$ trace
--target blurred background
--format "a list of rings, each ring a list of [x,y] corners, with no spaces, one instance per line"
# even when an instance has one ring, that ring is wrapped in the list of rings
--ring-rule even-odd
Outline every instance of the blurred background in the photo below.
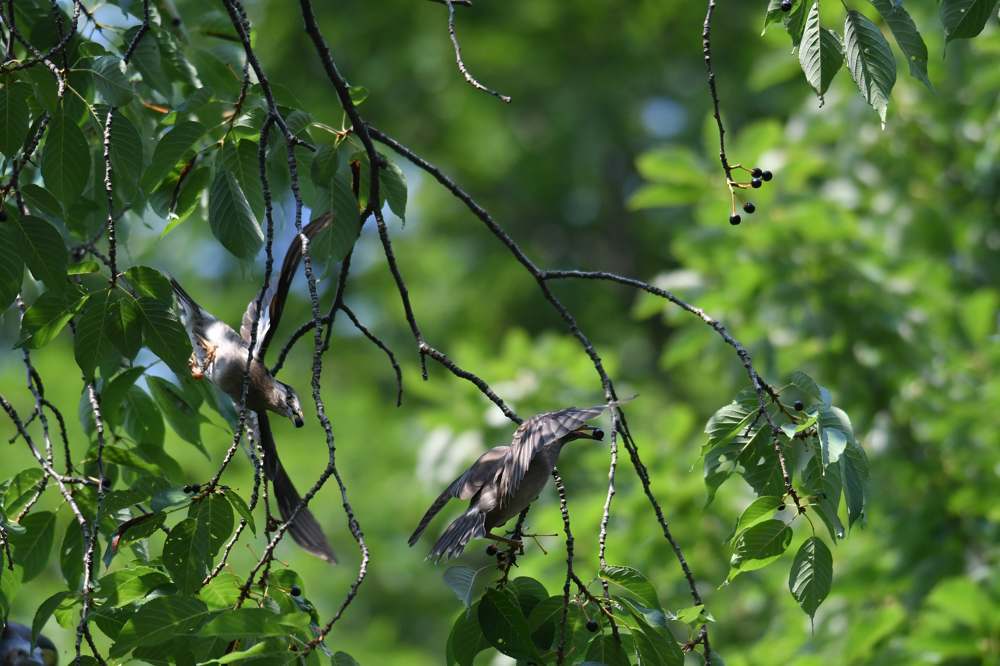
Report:
[[[773,170],[775,181],[751,193],[758,212],[732,228],[701,54],[702,2],[638,0],[628,3],[479,1],[455,12],[466,65],[485,84],[514,98],[509,106],[466,85],[456,68],[443,5],[417,0],[314,3],[336,61],[351,83],[371,91],[361,110],[371,122],[445,170],[483,205],[542,267],[611,270],[656,282],[720,319],[753,354],[758,368],[772,382],[799,368],[816,378],[850,414],[871,460],[871,497],[865,523],[835,548],[834,590],[816,615],[815,631],[787,591],[789,558],[723,586],[730,557],[724,541],[752,492],[734,477],[708,508],[699,455],[705,420],[747,384],[736,354],[701,322],[659,300],[602,283],[558,283],[553,288],[579,319],[624,394],[640,394],[627,411],[656,492],[714,617],[712,643],[728,664],[1000,664],[1000,372],[1000,165],[1000,39],[995,20],[978,39],[944,45],[934,2],[907,3],[929,45],[931,92],[900,68],[885,131],[842,69],[820,108],[779,25],[761,36],[766,1],[720,3],[714,30],[714,60],[732,160]],[[373,556],[368,579],[327,642],[368,664],[419,666],[442,663],[448,632],[462,606],[424,555],[457,506],[436,521],[422,543],[408,549],[406,538],[437,493],[486,448],[509,440],[512,428],[476,390],[433,364],[426,383],[372,225],[357,245],[346,301],[398,354],[405,376],[404,406],[396,408],[392,370],[381,353],[339,320],[323,374],[323,392],[336,434],[338,463]],[[522,268],[458,201],[400,160],[410,188],[406,225],[389,216],[399,261],[427,341],[488,381],[521,414],[601,402],[601,386],[592,366]],[[235,323],[260,280],[261,265],[240,265],[214,242],[202,213],[159,240],[165,221],[150,217],[130,229],[123,261],[168,270],[208,309]],[[291,2],[247,2],[258,52],[270,77],[316,119],[340,127],[341,114]],[[607,558],[650,574],[667,608],[690,605],[685,583],[626,459],[622,458]],[[285,543],[278,555],[305,578],[307,595],[327,618],[337,609],[355,575],[359,558],[332,482],[311,503],[342,561],[332,569]],[[605,447],[576,444],[562,457],[581,577],[597,572],[596,541],[609,461]],[[314,420],[302,430],[275,423],[284,462],[302,490],[327,461],[322,432]],[[52,400],[73,416],[81,389],[68,333],[34,357]],[[183,466],[182,484],[207,480],[230,440],[217,417],[201,428],[211,461],[167,430],[167,449]],[[564,563],[561,538],[546,538],[547,556],[530,544],[517,571],[560,587]],[[222,14],[207,2],[176,1],[189,38],[217,47],[206,34]],[[28,624],[37,604],[62,586],[56,564],[19,594],[13,616]],[[24,412],[31,408],[18,352],[0,355],[0,388]],[[559,511],[550,488],[530,513],[530,531],[559,532]],[[307,393],[309,341],[295,350],[282,378]],[[298,283],[277,342],[309,317],[304,285]],[[3,449],[1,464],[10,473],[31,464],[23,443]],[[224,482],[248,492],[253,469],[239,457]],[[260,542],[237,548],[232,563],[240,570],[260,552]],[[486,565],[485,544],[474,543],[462,560],[472,566]],[[46,632],[65,649],[73,634],[51,621]],[[10,310],[3,324],[3,345],[9,349],[18,328]],[[829,26],[840,29],[843,9],[829,2]],[[285,219],[275,251],[283,255],[292,224]],[[78,421],[70,419],[75,451],[85,447]],[[328,303],[336,269],[320,283]]]

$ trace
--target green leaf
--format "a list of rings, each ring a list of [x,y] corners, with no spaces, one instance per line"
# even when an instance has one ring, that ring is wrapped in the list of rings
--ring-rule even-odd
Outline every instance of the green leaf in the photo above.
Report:
[[[479,604],[478,611],[479,624],[486,639],[503,654],[519,659],[539,661],[540,657],[537,650],[530,638],[530,628],[513,592],[505,589],[488,589]]]
[[[705,432],[709,438],[702,448],[705,450],[720,447],[731,442],[746,431],[755,420],[759,406],[756,396],[745,394],[738,399],[720,408],[708,421],[705,428]]]
[[[146,266],[133,266],[124,272],[124,277],[140,297],[148,297],[161,302],[168,306],[172,303],[173,293],[171,286],[167,278],[157,270]]]
[[[183,439],[199,448],[202,452],[207,454],[202,443],[199,430],[200,415],[196,409],[188,403],[180,388],[163,378],[150,376],[147,381],[153,397],[172,429]]]
[[[853,9],[847,12],[844,31],[844,43],[848,68],[863,97],[879,115],[884,129],[890,94],[896,79],[896,63],[888,43],[876,25],[863,15]]]
[[[155,147],[150,164],[143,175],[141,182],[143,188],[147,191],[153,191],[160,182],[169,175],[175,166],[205,133],[205,127],[200,123],[193,121],[186,121],[177,124],[167,133],[160,140]],[[144,39],[143,42],[152,41]]]
[[[822,463],[824,467],[837,462],[846,449],[848,442],[854,439],[853,430],[848,415],[842,410],[836,407],[828,407],[824,406],[820,410],[817,423],[821,447]]]
[[[265,207],[259,169],[258,143],[247,139],[241,139],[238,144],[227,142],[223,147],[221,154],[221,162],[223,168],[235,176],[256,218],[263,219],[265,212]]]
[[[848,526],[850,527],[863,516],[869,472],[869,466],[866,454],[861,446],[853,439],[848,442],[846,450],[839,460],[844,493],[848,511]]]
[[[47,221],[60,224],[63,216],[63,212],[61,204],[57,201],[53,195],[43,188],[33,183],[29,183],[21,186],[22,194],[29,209]]]
[[[217,493],[213,493],[192,504],[189,510],[189,516],[197,521],[198,538],[205,540],[209,557],[214,557],[229,538],[234,528],[234,518],[231,505],[223,495]]]
[[[186,518],[173,527],[165,540],[163,548],[163,562],[175,583],[182,593],[192,593],[197,591],[208,572],[210,563],[208,532],[199,529],[199,521],[193,518]]]
[[[530,615],[536,605],[550,596],[541,582],[533,578],[522,576],[509,582],[507,586],[514,592],[522,611],[526,617]]]
[[[122,405],[124,426],[129,436],[141,446],[152,447],[158,449],[163,445],[165,430],[162,416],[155,403],[149,395],[139,387],[134,385],[128,388]]]
[[[256,534],[256,528],[253,516],[247,504],[241,496],[230,488],[227,488],[222,492],[231,505],[250,528],[253,533]]]
[[[940,10],[940,18],[945,29],[946,43],[956,39],[966,39],[978,36],[995,10],[998,0],[942,0]]]
[[[90,151],[86,140],[81,130],[64,109],[60,109],[53,117],[49,124],[41,159],[41,170],[46,187],[62,205],[67,210],[83,191],[88,181],[91,165]]]
[[[619,587],[629,594],[641,601],[645,607],[658,610],[661,606],[655,589],[644,574],[635,569],[624,566],[610,566],[602,569],[599,576]]]
[[[100,392],[100,405],[105,419],[113,428],[121,424],[119,409],[129,389],[146,369],[141,366],[136,366],[121,371],[108,381],[106,380]]]
[[[789,590],[806,614],[813,618],[818,607],[830,592],[832,583],[832,555],[826,545],[814,535],[808,538],[800,547],[793,562],[789,576]]]
[[[113,607],[126,605],[144,598],[151,592],[170,583],[170,579],[160,570],[145,566],[132,564],[127,568],[118,570],[107,574],[98,581],[97,596],[103,603]]]
[[[765,15],[764,31],[772,23],[781,22],[791,38],[793,47],[798,47],[802,38],[806,14],[806,0],[794,0],[792,7],[788,12],[781,10],[781,0],[770,0]]]
[[[0,223],[0,312],[2,312],[13,302],[20,291],[23,280],[24,268],[24,262],[17,249],[16,243],[17,233],[11,225]]]
[[[231,640],[252,636],[283,636],[293,632],[297,627],[297,622],[293,622],[291,618],[284,618],[264,608],[242,608],[229,610],[216,616],[201,628],[198,635],[206,637],[215,637]]]
[[[638,624],[639,631],[631,632],[641,664],[655,664],[665,666],[684,666],[684,655],[673,636],[667,628],[658,628],[650,625],[643,615],[629,605],[625,606]]]
[[[484,568],[476,569],[462,565],[455,565],[447,568],[443,575],[443,580],[467,609],[472,606],[472,601],[473,591],[478,574],[482,572]]]
[[[212,609],[224,609],[233,607],[240,595],[243,582],[239,577],[230,572],[222,572],[206,585],[199,590],[198,596]]]
[[[835,34],[820,26],[819,1],[813,3],[805,23],[803,38],[799,50],[799,60],[807,81],[816,92],[822,104],[823,97],[843,61],[842,48],[839,40]]]
[[[226,170],[217,169],[209,194],[209,223],[213,233],[223,246],[238,258],[245,259],[254,257],[263,245],[264,236],[251,208],[235,176]]]
[[[927,88],[933,90],[927,72],[928,51],[923,39],[913,20],[901,3],[894,0],[870,0],[889,27],[898,45],[906,58],[908,64],[910,75],[924,83]]]
[[[32,644],[36,643],[39,635],[46,624],[56,609],[70,594],[68,591],[61,591],[54,594],[41,603],[36,610],[32,623]]]
[[[80,525],[75,518],[68,523],[61,545],[59,553],[60,569],[68,587],[73,590],[79,590],[83,573],[83,557],[85,550],[83,535]],[[100,543],[95,540],[94,563],[101,562],[101,552]]]
[[[101,56],[94,60],[91,69],[97,89],[108,105],[113,106],[121,106],[127,104],[132,98],[132,89],[123,71],[124,66],[121,59],[115,56]]]
[[[16,516],[32,498],[44,476],[43,470],[37,467],[32,467],[17,473],[9,482],[3,496],[3,508],[9,516]]]
[[[768,520],[758,524],[742,533],[735,543],[734,552],[731,561],[731,570],[728,580],[732,580],[741,572],[751,571],[765,567],[780,557],[785,551],[790,543],[792,536],[792,530],[781,520]]]
[[[50,343],[72,318],[85,304],[89,296],[80,294],[72,290],[45,291],[26,311],[22,319],[19,346],[25,346],[30,349],[38,349]]]
[[[154,34],[151,30],[138,42],[130,60],[130,64],[135,66],[141,74],[143,82],[161,94],[167,99],[171,98],[172,86],[171,81],[164,72],[160,49]],[[124,32],[122,39],[122,53],[132,41],[140,26],[134,26]]]
[[[46,567],[53,546],[56,515],[50,511],[34,511],[20,520],[20,524],[25,530],[22,534],[10,534],[10,542],[14,550],[14,560],[23,567],[23,582],[28,582],[40,574]]]
[[[380,182],[381,190],[392,212],[405,222],[405,213],[407,201],[407,185],[405,175],[398,165],[393,162],[386,160],[386,166],[380,170]]]
[[[126,622],[110,652],[112,657],[122,657],[140,645],[147,646],[159,645],[168,641],[180,639],[189,640],[214,613],[207,608],[203,602],[195,598],[175,595],[169,595],[154,599],[145,604]]]
[[[84,306],[78,321],[74,342],[74,353],[77,363],[86,377],[93,377],[98,365],[114,356],[116,346],[112,341],[112,329],[119,325],[117,321],[117,306],[112,289],[106,289],[92,295]]]
[[[129,201],[134,201],[140,197],[139,183],[144,163],[144,155],[142,138],[137,129],[128,118],[116,109],[113,116],[111,131],[110,159],[113,171],[113,182],[117,191],[125,190],[123,197]]]
[[[629,666],[630,662],[623,646],[611,635],[598,634],[591,641],[588,647],[586,655],[586,663],[590,663],[601,664],[605,666]]]
[[[332,666],[361,666],[351,655],[341,651],[337,651],[332,658]]]
[[[731,542],[746,530],[766,520],[768,520],[783,502],[782,498],[777,496],[762,496],[753,501],[743,512],[739,518],[733,535],[730,539]]]
[[[486,640],[479,625],[478,604],[467,610],[463,610],[456,619],[450,632],[447,644],[447,662],[448,666],[456,665],[461,666],[472,666],[475,658],[480,652],[488,648],[489,644]]]
[[[154,298],[145,296],[138,299],[139,312],[143,330],[143,339],[147,347],[162,360],[180,377],[190,372],[187,363],[191,353],[191,346],[189,338],[182,324],[163,302]]]
[[[819,455],[813,455],[807,463],[802,475],[803,486],[812,496],[812,508],[826,526],[834,543],[845,536],[845,531],[838,514],[838,509],[842,492],[842,485],[840,465],[833,465],[824,468]]]
[[[20,85],[5,85],[0,91],[0,152],[8,158],[13,158],[22,147],[28,135],[29,127],[29,111],[26,100],[27,96],[27,87]]]
[[[12,215],[6,223],[12,234],[15,245],[35,279],[44,282],[47,288],[51,290],[61,289],[65,283],[68,260],[68,254],[62,237],[57,229],[51,224],[38,217]]]

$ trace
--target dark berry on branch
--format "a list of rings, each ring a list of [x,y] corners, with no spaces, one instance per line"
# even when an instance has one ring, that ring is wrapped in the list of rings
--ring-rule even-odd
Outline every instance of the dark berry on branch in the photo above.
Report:
[[[735,226],[740,224],[741,222],[741,216],[738,214],[732,214],[729,219],[730,224]]]
[[[761,187],[762,185],[762,180],[759,178],[753,178],[751,181],[751,186],[756,189]]]
[[[290,592],[291,596],[295,597],[299,597],[302,593],[301,589],[297,586],[293,585],[290,590]]]
[[[497,551],[496,547],[492,545],[489,545],[486,549],[486,553],[488,556],[492,556],[496,555]]]
[[[778,512],[779,511],[783,511],[786,508],[784,504],[782,504],[777,507]]]
[[[791,10],[793,4],[792,0],[782,0],[780,7],[781,11],[786,12]]]
[[[597,621],[593,620],[587,620],[586,627],[588,631],[593,633],[598,631],[599,625]]]
[[[793,404],[794,409],[797,411],[801,411],[804,409],[804,405],[802,401],[800,400],[796,400]]]
[[[743,206],[744,211],[749,214],[753,214],[756,209],[754,202],[746,202]]]
[[[754,167],[751,172],[752,177],[758,178],[762,176],[762,170],[758,167]]]
[[[762,176],[761,176],[764,181],[771,181],[773,177],[773,173],[769,170],[765,170],[764,172],[763,170]]]

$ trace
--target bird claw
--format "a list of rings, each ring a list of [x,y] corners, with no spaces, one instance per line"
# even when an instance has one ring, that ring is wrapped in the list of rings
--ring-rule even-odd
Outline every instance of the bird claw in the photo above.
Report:
[[[210,365],[214,363],[217,350],[217,346],[211,344],[204,340],[200,340],[197,346],[201,348],[202,354],[199,354],[197,350],[193,350],[188,363],[192,378],[196,380],[200,380],[204,378]]]

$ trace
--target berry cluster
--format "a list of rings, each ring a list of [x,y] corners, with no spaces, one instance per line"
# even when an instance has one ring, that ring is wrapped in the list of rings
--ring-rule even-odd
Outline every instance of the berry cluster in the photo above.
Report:
[[[751,178],[749,182],[737,182],[730,179],[728,183],[731,194],[731,214],[729,220],[732,225],[739,225],[742,220],[741,216],[736,212],[736,202],[735,189],[759,189],[764,183],[773,180],[773,175],[771,171],[762,169],[756,166],[752,169],[748,169],[736,163],[732,168],[735,169],[741,169],[750,174]],[[744,212],[748,214],[753,214],[756,210],[755,204],[751,201],[745,201],[742,206]]]

